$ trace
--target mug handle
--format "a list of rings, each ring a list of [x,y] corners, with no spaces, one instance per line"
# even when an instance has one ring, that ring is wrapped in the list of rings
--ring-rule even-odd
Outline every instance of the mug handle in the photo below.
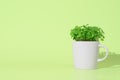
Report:
[[[101,44],[97,45],[101,48],[104,48],[106,50],[106,54],[105,57],[102,58],[97,60],[97,62],[99,62],[105,60],[108,56],[108,48],[105,46]]]

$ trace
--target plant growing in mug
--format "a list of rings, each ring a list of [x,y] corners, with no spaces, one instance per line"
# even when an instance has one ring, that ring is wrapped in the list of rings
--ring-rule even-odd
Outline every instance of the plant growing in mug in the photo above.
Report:
[[[73,45],[73,50],[74,62],[75,68],[86,69],[95,69],[97,64],[97,62],[102,61],[106,59],[108,55],[108,48],[105,46],[99,43],[99,41],[104,41],[104,31],[100,28],[96,26],[91,26],[87,24],[88,25],[76,26],[72,29],[71,30],[70,34],[73,40],[74,40]],[[101,47],[101,48],[105,48],[106,52],[106,53],[105,57],[104,57],[100,59],[98,59],[99,48]]]
[[[89,26],[88,24],[86,25],[78,26],[74,26],[76,27],[72,29],[70,33],[71,36],[73,40],[80,41],[99,41],[99,40],[103,41],[105,37],[104,36],[104,31],[100,28],[96,26]]]

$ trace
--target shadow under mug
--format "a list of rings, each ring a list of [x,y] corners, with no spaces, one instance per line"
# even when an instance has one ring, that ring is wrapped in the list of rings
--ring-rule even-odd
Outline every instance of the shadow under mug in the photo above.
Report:
[[[108,48],[105,46],[101,44],[97,41],[76,41],[74,42],[73,43],[73,52],[74,64],[75,68],[84,69],[96,69],[97,63],[98,62],[105,60],[108,56]],[[100,59],[98,59],[99,48],[104,48],[106,52],[106,53],[105,57],[104,57]]]

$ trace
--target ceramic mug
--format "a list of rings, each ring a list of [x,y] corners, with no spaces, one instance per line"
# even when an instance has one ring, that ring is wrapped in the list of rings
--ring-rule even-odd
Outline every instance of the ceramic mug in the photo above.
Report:
[[[73,43],[73,52],[74,62],[75,68],[84,69],[96,69],[97,63],[98,62],[105,60],[108,56],[108,48],[105,46],[101,44],[97,41],[76,41],[74,42]],[[98,59],[99,48],[104,48],[106,52],[106,53],[105,57],[104,57],[100,59]]]

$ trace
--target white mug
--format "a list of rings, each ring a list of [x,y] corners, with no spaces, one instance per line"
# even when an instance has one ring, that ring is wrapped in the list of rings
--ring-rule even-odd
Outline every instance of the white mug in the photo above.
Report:
[[[74,62],[75,68],[84,69],[95,69],[97,65],[97,62],[105,60],[108,56],[108,48],[106,46],[102,45],[97,41],[76,41],[74,42],[73,43],[73,52]],[[105,48],[106,52],[106,54],[104,58],[100,59],[98,59],[99,48]]]

